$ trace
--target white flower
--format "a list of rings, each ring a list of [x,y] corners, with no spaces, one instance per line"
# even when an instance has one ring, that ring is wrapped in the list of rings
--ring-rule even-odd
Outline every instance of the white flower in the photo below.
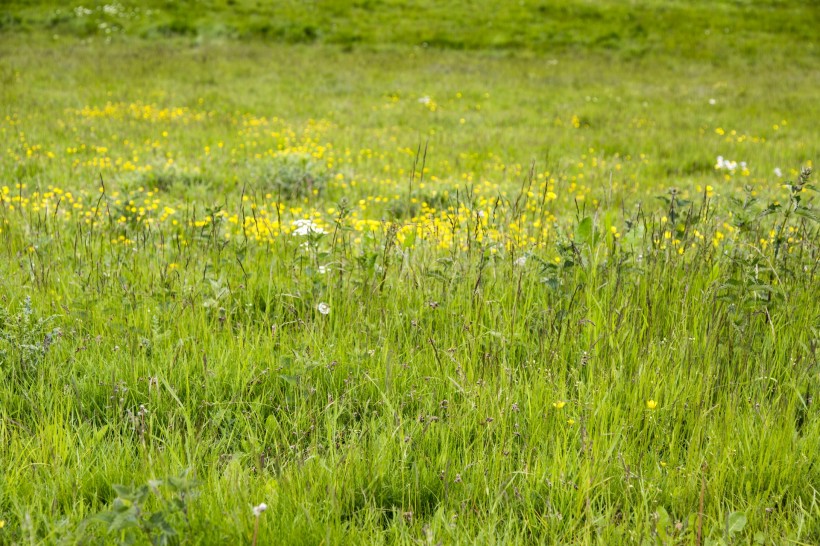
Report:
[[[424,96],[420,98],[419,97],[418,102],[425,105],[430,103],[431,102],[431,98],[428,96]]]
[[[298,236],[306,236],[312,234],[323,234],[327,232],[312,221],[308,219],[301,219],[293,222],[295,228],[292,234]]]
[[[776,167],[773,172],[774,172],[775,176],[776,176],[779,178],[783,176],[783,174],[780,168],[778,167]]]
[[[258,505],[253,507],[253,515],[258,518],[261,514],[263,512],[268,508],[266,504],[265,503],[261,503]]]
[[[711,105],[715,105],[717,101],[713,98],[710,98],[708,101],[709,104]]]
[[[330,312],[330,306],[326,303],[324,302],[320,302],[317,307],[317,310],[323,315],[328,315]]]
[[[724,169],[733,172],[737,169],[738,164],[736,161],[732,161],[724,159],[723,156],[718,156],[715,166],[715,169],[722,170]],[[746,162],[741,162],[740,165],[742,169],[746,169]]]
[[[324,274],[328,271],[327,270],[326,266],[321,265],[319,266],[318,267],[318,273],[320,274]]]
[[[522,267],[526,264],[527,258],[526,256],[521,256],[514,261],[514,265],[518,267]]]

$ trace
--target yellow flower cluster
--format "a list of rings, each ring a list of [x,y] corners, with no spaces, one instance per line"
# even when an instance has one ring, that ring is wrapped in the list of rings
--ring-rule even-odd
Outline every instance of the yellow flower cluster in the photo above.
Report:
[[[129,245],[133,231],[148,226],[176,229],[184,244],[192,230],[210,229],[225,239],[238,237],[263,244],[298,232],[294,222],[309,221],[321,232],[332,233],[339,220],[339,202],[344,199],[348,214],[340,221],[354,243],[364,242],[372,234],[392,232],[398,244],[410,248],[423,241],[443,250],[467,250],[476,245],[489,252],[546,246],[557,227],[558,218],[582,208],[596,209],[604,196],[632,194],[638,198],[647,191],[639,173],[651,160],[646,154],[605,154],[589,146],[577,157],[563,159],[550,173],[507,161],[495,152],[461,152],[455,159],[443,156],[419,166],[417,149],[400,145],[397,136],[388,130],[376,131],[376,145],[357,148],[335,144],[329,136],[340,129],[328,120],[309,120],[297,129],[278,117],[208,111],[199,100],[197,107],[165,107],[144,103],[112,103],[69,110],[55,124],[62,137],[55,142],[34,142],[20,127],[26,121],[10,115],[0,125],[0,137],[10,137],[0,169],[38,173],[24,182],[0,187],[0,212],[21,210],[55,219],[94,225],[114,225],[119,231],[110,234],[111,243]],[[733,230],[728,226],[713,233],[696,232],[694,239],[680,240],[676,226],[667,225],[653,241],[662,250],[669,248],[681,254],[701,244],[719,246]],[[628,231],[610,221],[603,228],[610,241],[624,240]],[[712,185],[696,186],[691,198],[714,197],[718,191]],[[223,195],[219,211],[205,211],[204,196]],[[575,114],[568,125],[582,129],[585,122]],[[436,102],[424,96],[419,102],[428,108]],[[0,228],[10,220],[5,214],[0,217]],[[652,120],[632,120],[641,126]]]

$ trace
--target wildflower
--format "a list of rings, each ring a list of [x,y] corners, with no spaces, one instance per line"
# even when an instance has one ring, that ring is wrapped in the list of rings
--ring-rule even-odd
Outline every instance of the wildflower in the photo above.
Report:
[[[566,404],[566,402],[561,400],[560,400],[553,403],[553,407],[559,410],[563,408]]]
[[[5,520],[0,520],[0,529],[2,529],[5,525]]]
[[[654,400],[651,399],[647,401],[646,404],[647,409],[654,410],[657,406],[657,402]]]
[[[715,168],[717,170],[729,170],[732,174],[736,170],[739,165],[743,171],[749,170],[748,169],[747,163],[744,161],[739,162],[735,161],[731,161],[726,159],[722,156],[718,156],[716,161]]]
[[[306,236],[312,234],[322,234],[327,233],[323,229],[316,224],[310,220],[305,219],[301,219],[293,222],[295,228],[292,234],[298,236]]]
[[[514,261],[514,265],[518,267],[523,267],[526,263],[527,259],[526,256],[521,256]]]
[[[781,178],[783,175],[782,170],[778,167],[776,168],[773,171],[776,177]]]
[[[317,307],[317,310],[323,315],[328,315],[330,312],[330,306],[326,303],[324,302],[320,302]]]
[[[268,507],[267,507],[266,503],[261,503],[258,505],[253,507],[253,515],[258,518]]]
[[[259,520],[262,513],[267,509],[267,505],[265,503],[261,503],[258,505],[253,507],[252,511],[255,519],[254,531],[252,541],[252,546],[256,546],[259,533]]]
[[[708,101],[709,104],[711,105],[715,105],[717,101],[713,98],[710,98]]]
[[[567,424],[570,425],[570,426],[575,424],[575,420],[570,418],[570,419],[567,420]]]

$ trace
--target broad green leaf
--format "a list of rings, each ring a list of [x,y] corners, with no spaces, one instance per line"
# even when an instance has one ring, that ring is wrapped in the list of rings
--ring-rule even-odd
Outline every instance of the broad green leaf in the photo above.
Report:
[[[593,228],[593,223],[591,217],[585,217],[579,224],[576,228],[575,233],[575,237],[578,242],[584,242],[589,244],[591,240],[592,236]]]
[[[747,522],[747,518],[745,514],[741,512],[734,512],[729,515],[727,521],[727,529],[730,536],[735,533],[742,531],[745,527]]]
[[[113,484],[112,489],[116,492],[119,497],[126,499],[130,498],[134,495],[134,491],[133,487],[123,485],[119,484]]]
[[[795,210],[795,214],[811,220],[815,222],[820,222],[820,218],[817,214],[813,209],[808,209],[804,207],[800,207]]]
[[[664,543],[668,540],[667,530],[671,523],[671,519],[668,513],[663,506],[659,506],[656,511],[657,516],[656,529],[657,534],[661,539]]]
[[[125,529],[138,526],[137,511],[136,507],[133,506],[126,511],[117,514],[110,523],[108,527],[108,532],[113,533]]]

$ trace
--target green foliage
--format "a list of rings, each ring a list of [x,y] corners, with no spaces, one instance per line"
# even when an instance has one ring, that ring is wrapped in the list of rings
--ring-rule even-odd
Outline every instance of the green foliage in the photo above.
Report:
[[[251,172],[252,180],[257,188],[261,191],[275,195],[281,199],[291,200],[314,196],[324,189],[330,176],[327,167],[307,155],[286,155],[278,157],[275,161],[266,162],[259,165]]]
[[[0,374],[5,380],[26,382],[30,380],[44,360],[52,345],[58,341],[62,334],[59,327],[53,327],[56,317],[43,317],[36,314],[32,307],[32,301],[30,296],[26,296],[17,312],[13,313],[6,307],[0,304]]]
[[[809,164],[817,161],[815,8],[800,2],[542,2],[157,2],[62,4],[6,1],[0,9],[0,371],[0,544],[371,544],[820,544],[818,365],[820,230]],[[715,168],[717,154],[746,160],[749,170]]]
[[[337,0],[321,0],[307,4],[296,0],[262,3],[249,0],[182,2],[151,1],[94,2],[70,6],[49,0],[29,2],[7,1],[0,30],[13,31],[44,29],[52,33],[108,39],[126,35],[151,39],[164,38],[257,40],[290,44],[328,43],[345,47],[404,45],[455,50],[475,50],[486,49],[548,52],[589,50],[606,53],[629,59],[641,59],[660,54],[723,63],[734,53],[754,57],[765,53],[786,59],[795,47],[813,42],[812,24],[817,22],[817,12],[802,2],[776,2],[760,7],[751,2],[668,2],[644,0],[638,9],[616,1],[553,3],[536,0],[499,4],[490,0],[437,2],[430,0],[412,2],[344,2]],[[767,17],[758,17],[762,8]],[[689,47],[695,41],[700,47]]]
[[[188,518],[188,504],[195,495],[198,484],[196,480],[189,479],[187,470],[178,477],[172,477],[164,482],[160,480],[151,480],[146,484],[135,486],[113,485],[116,496],[108,510],[102,511],[86,520],[85,526],[97,522],[103,523],[108,535],[115,538],[119,544],[135,544],[141,536],[155,545],[179,544],[179,536],[190,529]],[[147,506],[150,501],[156,508],[149,510]]]

